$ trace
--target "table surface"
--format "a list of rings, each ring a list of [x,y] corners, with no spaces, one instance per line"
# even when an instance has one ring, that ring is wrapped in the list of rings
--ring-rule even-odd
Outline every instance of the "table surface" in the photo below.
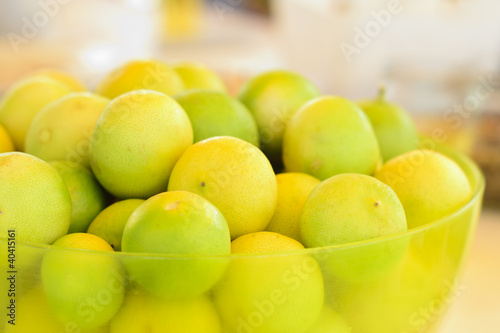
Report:
[[[500,333],[500,211],[486,208],[483,211],[472,250],[465,272],[464,278],[462,282],[463,290],[457,298],[447,317],[440,333]]]

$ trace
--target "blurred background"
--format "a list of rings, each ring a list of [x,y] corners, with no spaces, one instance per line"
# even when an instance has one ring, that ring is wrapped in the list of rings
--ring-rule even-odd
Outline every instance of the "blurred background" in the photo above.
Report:
[[[156,58],[171,63],[186,61],[200,62],[219,72],[234,95],[246,79],[267,69],[285,68],[297,71],[309,78],[326,94],[341,95],[355,100],[375,96],[381,81],[386,85],[388,98],[404,106],[415,118],[421,131],[430,136],[438,135],[444,142],[467,152],[481,165],[487,178],[486,205],[464,284],[466,288],[455,304],[444,332],[500,332],[500,292],[500,271],[492,269],[500,257],[500,214],[496,207],[500,207],[500,0],[179,0],[0,0],[0,93],[25,74],[34,70],[47,67],[63,69],[82,79],[91,87],[110,70],[129,60],[139,58]]]

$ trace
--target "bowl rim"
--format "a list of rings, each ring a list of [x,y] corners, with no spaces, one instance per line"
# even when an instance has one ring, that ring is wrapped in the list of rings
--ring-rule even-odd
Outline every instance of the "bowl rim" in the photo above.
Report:
[[[434,143],[434,148],[418,148],[437,151],[452,159],[456,164],[459,160],[469,169],[471,176],[467,179],[477,181],[468,202],[451,213],[424,225],[391,235],[374,238],[356,242],[312,248],[307,248],[298,250],[269,253],[238,253],[215,255],[181,254],[166,254],[123,252],[110,252],[60,247],[23,241],[16,241],[16,246],[21,245],[27,248],[72,253],[85,253],[98,256],[114,256],[128,258],[157,259],[182,260],[191,260],[195,259],[204,260],[221,260],[262,257],[285,257],[299,255],[316,255],[328,252],[338,251],[361,247],[374,245],[395,240],[406,237],[410,237],[416,234],[424,233],[435,228],[437,228],[448,222],[455,216],[470,208],[483,195],[485,187],[485,179],[483,173],[475,162],[463,152],[445,145]],[[0,244],[6,241],[6,237],[0,237]]]

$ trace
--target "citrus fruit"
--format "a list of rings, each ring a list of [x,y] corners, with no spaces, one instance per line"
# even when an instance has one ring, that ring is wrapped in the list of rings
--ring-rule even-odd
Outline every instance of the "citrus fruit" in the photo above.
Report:
[[[289,120],[302,105],[314,98],[320,96],[318,89],[307,79],[300,75],[293,72],[281,70],[274,70],[258,75],[246,82],[240,91],[238,97],[248,108],[253,114],[256,120],[260,133],[262,148],[265,153],[274,164],[281,164],[281,155],[283,135],[286,126]]]
[[[215,137],[197,143],[187,149],[175,166],[170,177],[169,190],[183,190],[197,193],[215,205],[223,214],[229,226],[232,239],[247,233],[265,230],[275,210],[277,198],[277,188],[276,179],[272,168],[266,157],[258,148],[243,140],[231,137]]]
[[[232,252],[243,254],[234,256],[224,277],[214,288],[214,301],[222,320],[226,332],[272,333],[276,332],[303,333],[315,323],[323,306],[324,295],[322,274],[317,262],[309,256],[299,253],[304,247],[298,242],[280,234],[269,232],[259,232],[241,236],[232,242]],[[272,253],[283,253],[280,255],[268,255]],[[286,254],[285,251],[295,251]]]
[[[301,172],[310,174],[322,180],[341,173],[359,173],[371,175],[375,170],[380,157],[380,153],[375,134],[367,117],[357,105],[344,98],[339,97],[323,96],[308,103],[303,107],[291,118],[285,131],[283,143],[283,159],[285,167],[288,172]]]
[[[70,196],[62,178],[52,166],[37,158],[23,153],[13,152],[0,154],[0,231],[2,235],[7,235],[7,230],[15,230],[17,240],[44,244],[49,244],[67,233],[70,224],[72,207]]]
[[[130,275],[130,279],[138,283],[146,290],[154,295],[169,299],[177,299],[197,296],[209,290],[222,275],[226,266],[226,260],[215,256],[226,255],[230,253],[230,240],[229,229],[224,217],[216,207],[198,195],[184,191],[173,191],[159,194],[147,200],[134,211],[125,226],[122,241],[122,251],[134,253],[173,255],[169,259],[139,256],[126,258],[126,266]],[[189,256],[189,261],[182,257]]]
[[[9,135],[0,123],[0,153],[10,152],[14,151],[14,145]]]
[[[68,233],[86,232],[89,225],[96,216],[105,208],[106,202],[106,196],[104,191],[91,172],[86,168],[80,165],[74,165],[67,161],[55,161],[50,163],[59,173],[63,180],[70,194],[72,203],[72,217]]]
[[[472,194],[472,189],[466,176],[462,170],[454,161],[438,152],[427,150],[415,150],[394,158],[385,163],[381,169],[376,172],[375,177],[387,184],[395,191],[404,206],[409,228],[414,228],[429,223],[454,212],[465,204],[470,198]]]
[[[48,104],[72,92],[72,88],[67,86],[60,82],[46,77],[34,77],[25,79],[20,81],[9,89],[4,96],[0,104],[0,121],[9,134],[14,143],[16,149],[23,152],[25,148],[25,139],[32,121],[39,112]]]
[[[387,161],[392,158],[407,152],[418,148],[419,140],[417,129],[409,113],[398,105],[388,102],[385,98],[385,92],[382,87],[376,100],[365,100],[358,103],[368,117],[376,134],[383,160]]]
[[[42,69],[30,73],[24,78],[39,77],[46,77],[58,81],[63,84],[69,87],[76,92],[82,92],[87,90],[84,84],[74,77],[66,72],[61,70],[55,69]]]
[[[109,99],[103,97],[92,93],[72,93],[58,100],[51,103],[41,110],[32,122],[26,137],[26,152],[47,161],[64,160],[68,160],[76,164],[80,164],[86,167],[90,167],[88,157],[89,141],[97,121],[100,115],[109,102]]]
[[[139,290],[133,290],[128,293],[123,306],[112,321],[110,333],[162,333],[166,332],[185,333],[221,333],[220,321],[217,313],[211,301],[205,296],[199,296],[194,298],[179,300],[166,300],[157,298]]]
[[[407,230],[407,226],[403,206],[394,192],[391,188],[373,177],[360,174],[341,174],[322,181],[311,193],[304,204],[299,222],[301,233],[301,239],[306,247],[319,247],[346,244],[402,233]],[[382,242],[373,246],[362,246],[354,247],[332,253],[318,260],[326,272],[340,278],[347,280],[368,279],[385,274],[393,268],[401,259],[407,248],[407,243],[406,239]]]
[[[116,98],[106,107],[98,121],[93,133],[90,144],[90,161],[93,172],[105,189],[118,198],[146,198],[166,190],[172,168],[181,155],[193,143],[193,134],[191,125],[188,117],[182,108],[171,98],[161,93],[143,90],[128,93]]]
[[[104,239],[112,246],[115,251],[121,251],[121,245],[123,232],[128,219],[138,206],[142,204],[146,200],[138,199],[129,199],[127,200],[119,201],[109,206],[100,212],[91,223],[87,231],[88,233],[96,235]]]
[[[75,233],[64,236],[56,241],[51,249],[45,254],[41,268],[41,277],[44,290],[47,296],[49,307],[58,320],[64,323],[71,322],[75,324],[78,329],[84,330],[98,328],[107,324],[120,308],[124,298],[124,272],[120,262],[112,255],[113,249],[102,239],[94,235],[82,233]]]
[[[176,96],[177,101],[185,111],[189,117],[193,127],[194,139],[194,143],[211,137],[220,136],[231,136],[236,137],[251,143],[256,146],[259,146],[259,137],[257,127],[255,121],[250,113],[242,103],[225,93],[221,92],[206,90],[189,90]]]
[[[306,333],[351,333],[351,328],[340,315],[336,312],[330,307],[325,305],[322,310],[319,317],[316,322]]]
[[[37,286],[19,299],[16,311],[16,325],[6,325],[6,329],[5,333],[26,333],[30,332],[45,333],[64,333],[69,332],[92,333],[108,333],[109,329],[103,326],[99,328],[88,330],[79,330],[75,322],[61,322],[54,316],[50,310],[47,298],[41,286]]]
[[[135,90],[150,90],[157,91],[172,96],[180,92],[184,89],[183,81],[176,71],[168,65],[160,61],[152,60],[135,60],[127,63],[108,74],[99,84],[96,90],[97,93],[112,99],[117,97],[125,93]]]
[[[276,176],[277,184],[278,188],[277,203],[276,209],[273,216],[266,229],[268,231],[276,232],[301,242],[300,235],[299,220],[302,208],[309,194],[321,181],[309,175],[301,173],[283,173]]]
[[[391,188],[375,178],[360,174],[342,174],[330,178],[320,183],[311,193],[304,204],[300,219],[301,234],[302,240],[307,247],[318,247],[351,243],[403,232],[407,230],[404,208],[395,193]]]
[[[214,72],[208,68],[202,65],[195,63],[181,63],[172,67],[182,79],[184,86],[186,90],[195,89],[207,89],[216,91],[225,92],[226,88],[223,82],[219,76]]]

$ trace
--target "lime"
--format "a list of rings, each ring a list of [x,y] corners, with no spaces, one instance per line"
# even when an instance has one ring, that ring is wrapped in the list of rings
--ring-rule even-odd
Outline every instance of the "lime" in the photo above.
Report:
[[[122,265],[114,256],[110,255],[114,250],[104,240],[94,235],[81,233],[74,233],[62,237],[53,244],[54,248],[48,251],[44,257],[41,269],[42,282],[48,301],[51,310],[58,319],[64,323],[69,322],[74,323],[77,328],[81,330],[94,329],[104,326],[112,319],[119,309],[124,299],[124,278]],[[66,250],[68,249],[82,249],[80,250]]]
[[[142,204],[146,200],[138,199],[129,199],[114,203],[103,210],[95,218],[90,225],[87,231],[88,233],[96,235],[104,239],[112,246],[115,251],[121,251],[121,245],[123,232],[126,224],[129,218],[136,208]]]
[[[222,92],[196,89],[184,92],[176,96],[177,101],[187,113],[193,126],[194,142],[202,141],[202,140],[217,136],[231,136],[239,138],[259,147],[259,139],[257,127],[252,115],[241,102]]]
[[[125,93],[136,90],[150,90],[157,91],[172,96],[182,91],[184,87],[182,80],[175,70],[168,65],[160,61],[154,60],[135,60],[127,63],[111,72],[101,81],[96,90],[97,93],[112,99],[117,97]]]
[[[68,233],[85,232],[92,221],[105,207],[106,203],[106,196],[104,191],[91,172],[83,166],[75,165],[66,161],[55,161],[50,163],[59,173],[65,183],[71,197],[72,205],[72,217]]]
[[[248,254],[233,258],[223,279],[219,282],[214,290],[214,300],[222,320],[226,332],[272,333],[276,332],[303,333],[315,323],[323,306],[324,295],[322,273],[316,260],[307,255],[299,254],[303,247],[299,242],[280,234],[269,232],[258,232],[238,237],[232,244],[232,252]],[[283,255],[269,256],[263,256],[258,254],[266,254],[284,251]],[[295,252],[285,254],[286,250]]]
[[[169,190],[183,190],[197,193],[215,205],[222,213],[226,219],[233,239],[244,234],[264,230],[267,226],[275,210],[277,198],[277,188],[275,175],[269,162],[263,153],[256,147],[245,141],[232,137],[215,137],[197,143],[187,149],[175,166],[169,181]]]
[[[375,134],[367,117],[357,105],[344,98],[338,97],[325,96],[314,100],[307,104],[296,113],[289,122],[284,135],[283,146],[283,161],[288,172],[301,172],[310,174],[322,180],[341,173],[359,173],[372,175],[375,170],[380,158],[380,152]]]
[[[310,193],[321,181],[309,175],[301,173],[283,173],[276,176],[278,188],[277,205],[273,216],[266,229],[268,231],[276,232],[294,239],[300,241],[300,233],[299,220],[302,209],[305,202]]]
[[[188,116],[175,100],[161,93],[142,90],[125,94],[115,99],[106,107],[98,121],[93,133],[90,144],[90,161],[93,172],[105,189],[118,198],[147,198],[167,189],[169,177],[174,165],[183,153],[193,142],[192,128]]]
[[[109,99],[90,93],[72,93],[64,97],[47,105],[35,118],[32,123],[27,134],[26,143],[26,152],[36,156],[46,161],[67,160],[76,164],[80,164],[86,167],[90,167],[88,156],[89,142],[95,126],[102,112],[109,102]]]
[[[124,258],[131,280],[135,281],[150,293],[168,299],[177,299],[198,296],[209,290],[222,275],[226,266],[226,261],[222,258],[208,258],[212,256],[226,255],[230,253],[230,240],[229,229],[225,219],[218,209],[205,199],[193,193],[182,191],[173,191],[159,194],[147,200],[134,211],[125,226],[122,241],[122,251],[134,253],[172,255],[168,260],[160,257],[133,256]]]
[[[2,235],[7,235],[7,230],[15,230],[17,240],[44,244],[49,244],[67,233],[71,219],[72,205],[70,196],[63,180],[54,168],[47,163],[28,154],[14,152],[0,154],[0,231]]]

